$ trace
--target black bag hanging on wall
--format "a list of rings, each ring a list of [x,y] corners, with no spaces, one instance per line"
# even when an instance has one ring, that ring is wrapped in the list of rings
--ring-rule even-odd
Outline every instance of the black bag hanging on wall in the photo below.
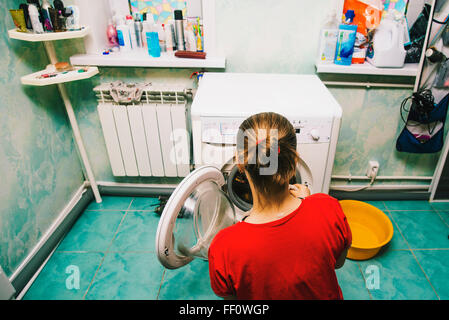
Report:
[[[403,111],[409,112],[405,127],[397,139],[396,148],[399,152],[420,153],[434,153],[438,152],[442,149],[444,142],[444,130],[449,102],[449,93],[437,104],[434,103],[434,99],[430,90],[420,90],[404,100],[401,106],[401,116],[403,120]],[[409,110],[404,109],[409,100],[412,100],[411,106]]]

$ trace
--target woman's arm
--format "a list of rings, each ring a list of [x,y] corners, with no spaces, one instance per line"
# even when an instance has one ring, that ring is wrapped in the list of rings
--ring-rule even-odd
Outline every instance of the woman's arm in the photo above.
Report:
[[[343,267],[344,264],[346,259],[349,248],[348,246],[346,249],[344,249],[340,256],[337,260],[335,265],[335,269],[339,269],[339,268]]]

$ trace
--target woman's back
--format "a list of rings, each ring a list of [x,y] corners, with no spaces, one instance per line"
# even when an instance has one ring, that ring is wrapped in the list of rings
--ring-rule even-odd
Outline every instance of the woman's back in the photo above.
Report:
[[[242,222],[221,231],[214,239],[209,250],[209,260],[211,284],[212,288],[216,294],[222,297],[235,296],[239,299],[343,299],[342,295],[335,273],[335,264],[340,255],[351,243],[351,233],[345,217],[337,200],[325,194],[315,194],[304,199],[298,209],[280,219],[268,223],[256,224]]]

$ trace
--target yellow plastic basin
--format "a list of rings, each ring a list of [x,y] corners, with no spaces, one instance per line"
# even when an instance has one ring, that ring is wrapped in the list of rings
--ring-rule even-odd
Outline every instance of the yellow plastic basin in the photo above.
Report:
[[[347,257],[353,260],[366,260],[375,256],[380,250],[384,246],[390,242],[393,236],[393,226],[387,215],[377,208],[364,202],[351,200],[344,200],[339,201],[348,221],[352,234],[353,239],[351,248],[349,249]]]

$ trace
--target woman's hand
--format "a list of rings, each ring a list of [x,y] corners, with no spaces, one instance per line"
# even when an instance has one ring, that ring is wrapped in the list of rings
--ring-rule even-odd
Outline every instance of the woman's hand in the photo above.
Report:
[[[298,184],[294,184],[296,185],[290,185],[289,188],[290,193],[295,197],[304,199],[305,198],[311,194],[309,188],[304,185]]]

